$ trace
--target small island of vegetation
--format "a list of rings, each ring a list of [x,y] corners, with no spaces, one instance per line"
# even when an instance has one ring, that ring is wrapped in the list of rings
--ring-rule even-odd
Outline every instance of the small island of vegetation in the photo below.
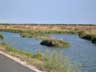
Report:
[[[47,40],[42,40],[40,44],[43,45],[50,47],[56,47],[63,48],[67,48],[71,45],[69,43],[62,40],[54,39],[45,39]]]

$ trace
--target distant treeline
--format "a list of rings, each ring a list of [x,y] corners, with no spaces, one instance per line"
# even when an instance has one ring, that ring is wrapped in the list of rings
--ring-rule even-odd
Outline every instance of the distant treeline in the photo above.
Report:
[[[26,24],[28,23],[24,24],[23,23],[21,24],[14,24],[10,23],[12,24],[6,23],[0,23],[0,25],[46,25],[44,26],[49,25],[54,26],[55,25],[59,25],[70,26],[68,25],[73,26],[96,26],[96,24],[32,24],[30,23]]]

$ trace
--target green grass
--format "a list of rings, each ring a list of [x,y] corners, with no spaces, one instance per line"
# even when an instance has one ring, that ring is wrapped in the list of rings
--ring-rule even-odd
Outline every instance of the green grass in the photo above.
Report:
[[[76,31],[59,31],[53,30],[55,31],[49,30],[51,31],[41,31],[41,32],[49,34],[76,34],[78,32]]]
[[[2,50],[8,53],[21,59],[21,60],[25,60],[26,61],[30,64],[37,66],[38,68],[47,72],[79,72],[79,67],[76,65],[72,63],[71,62],[67,57],[62,56],[63,54],[55,52],[56,53],[52,52],[54,53],[43,54],[40,52],[36,52],[38,53],[32,54],[32,53],[20,50],[17,49],[9,46],[8,44],[4,43],[3,42],[0,46],[2,46],[1,49],[3,47],[4,50]]]
[[[29,33],[27,33],[23,32],[25,33],[20,33],[20,35],[24,38],[32,38],[33,36],[33,34]]]
[[[84,39],[89,40],[93,43],[95,43],[96,45],[96,34],[94,33],[95,34],[87,33],[83,31],[84,32],[79,32],[79,36]]]
[[[20,30],[12,29],[0,29],[0,31],[4,32],[8,32],[19,33],[24,32],[24,30]]]
[[[4,37],[1,33],[0,35],[0,39],[4,39]]]
[[[33,58],[35,58],[40,60],[44,60],[45,57],[44,56],[41,52],[37,52],[37,53],[33,55]]]
[[[23,32],[19,34],[24,38],[30,38],[43,39],[48,38],[48,35],[43,33],[32,32],[30,33],[26,32]]]
[[[43,59],[43,55],[42,54],[38,52],[35,54],[33,54],[30,52],[25,51],[16,49],[17,48],[12,47],[5,43],[0,44],[5,48],[6,51],[10,53],[17,54],[24,55],[28,57],[40,59]]]
[[[0,44],[5,47],[4,48],[7,50],[5,51],[12,52],[15,54],[16,53],[25,55],[29,57],[32,57],[32,53],[20,50],[17,49],[9,46],[8,44],[4,43]]]
[[[33,30],[34,31],[28,30],[23,30],[11,29],[0,29],[0,31],[10,32],[17,33],[24,33],[22,32],[26,33],[24,32],[31,33],[35,33],[39,34],[37,33],[45,34],[43,33],[50,34],[55,34],[53,33],[58,34],[66,34],[64,33],[70,34],[74,34],[79,32],[73,30],[65,31],[61,30],[63,31],[59,30],[45,30],[47,31],[41,30],[35,30],[37,31]]]
[[[45,62],[44,60],[44,65],[43,65],[46,70],[46,71],[51,72],[79,72],[80,70],[79,71],[79,66],[74,63],[70,63],[73,61],[69,61],[71,60],[66,57],[61,53],[54,52],[49,54],[48,52],[47,56],[47,60]]]

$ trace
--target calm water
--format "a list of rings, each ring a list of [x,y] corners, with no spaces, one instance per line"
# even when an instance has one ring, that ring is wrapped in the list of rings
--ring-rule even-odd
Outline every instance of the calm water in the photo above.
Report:
[[[83,66],[82,69],[83,71],[81,72],[96,72],[96,45],[91,43],[90,41],[82,39],[79,38],[78,35],[66,34],[53,34],[49,36],[54,37],[55,37],[55,38],[64,40],[70,43],[71,45],[71,47],[69,48],[49,48],[45,46],[40,45],[40,40],[37,40],[33,38],[24,38],[20,37],[20,35],[15,33],[3,32],[1,33],[3,34],[5,38],[4,41],[11,45],[12,46],[17,48],[17,49],[29,51],[33,53],[38,52],[36,51],[46,52],[46,50],[53,51],[57,51],[58,53],[62,51],[63,51],[64,55],[68,56],[69,57],[74,61],[76,61],[76,62],[81,64]]]

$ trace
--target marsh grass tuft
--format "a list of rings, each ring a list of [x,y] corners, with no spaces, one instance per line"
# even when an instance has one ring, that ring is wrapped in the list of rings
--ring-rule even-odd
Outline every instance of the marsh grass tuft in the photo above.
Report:
[[[1,33],[0,35],[0,39],[4,39],[4,37]]]
[[[45,63],[42,63],[45,65],[43,65],[46,70],[46,71],[51,72],[79,72],[80,70],[79,71],[79,66],[74,63],[70,63],[73,62],[69,60],[71,59],[69,59],[65,56],[62,54],[62,52],[58,54],[59,53],[55,52],[49,54],[48,52],[47,56],[47,60],[43,62]]]

